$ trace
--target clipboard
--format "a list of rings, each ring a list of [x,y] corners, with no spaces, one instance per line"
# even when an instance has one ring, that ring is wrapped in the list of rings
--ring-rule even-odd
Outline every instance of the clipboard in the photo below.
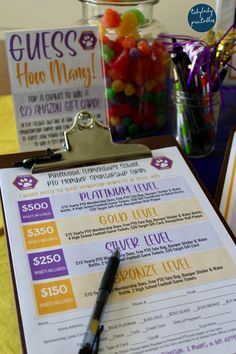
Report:
[[[117,156],[112,156],[110,150],[107,156],[103,156],[101,162],[101,156],[97,154],[96,149],[93,157],[90,152],[89,166],[98,163],[106,163],[112,161],[123,161],[139,159],[150,157],[150,150],[146,147],[149,147],[151,150],[175,147],[187,165],[187,167],[197,182],[200,186],[209,203],[209,208],[217,215],[216,219],[218,219],[220,224],[226,231],[230,239],[235,243],[235,237],[217,208],[215,203],[197,175],[189,161],[187,160],[178,144],[174,138],[170,136],[161,136],[157,137],[134,139],[126,144],[116,144],[115,150],[111,152]],[[25,339],[25,332],[23,326],[22,315],[20,307],[17,288],[15,278],[15,273],[9,240],[9,236],[7,228],[6,229],[7,241],[14,288],[14,293],[16,301],[22,345],[23,353],[27,353],[27,347]],[[6,155],[1,159],[0,166],[2,168],[12,167],[12,163],[30,157],[35,156],[35,152],[30,153],[25,153]],[[80,129],[79,133],[81,133],[81,128],[91,132],[93,128],[95,131],[96,128],[100,134],[100,129],[108,129],[104,127],[97,126],[96,122],[92,122],[91,125],[86,123],[83,127],[77,124],[77,117],[72,128],[73,133]],[[60,168],[58,164],[54,165],[54,162],[50,162],[47,166],[34,166],[34,170],[32,172],[52,171],[56,169]],[[66,156],[63,163],[67,167],[74,167],[78,164],[74,159],[74,153],[72,160]],[[70,152],[73,148],[73,140],[69,139],[68,138],[65,150],[63,150],[65,154],[70,154]],[[78,165],[85,166],[85,161],[83,157],[79,160]],[[5,207],[3,203],[3,209],[5,217],[5,225],[6,223]],[[126,148],[126,153],[125,157],[122,150]],[[38,152],[38,156],[42,156],[42,152]],[[79,140],[75,139],[75,143],[77,144]],[[105,134],[106,140],[109,134]],[[68,131],[65,135],[68,137]],[[108,145],[110,146],[111,142],[109,141]],[[143,146],[138,144],[143,144]],[[86,142],[87,137],[85,139]]]

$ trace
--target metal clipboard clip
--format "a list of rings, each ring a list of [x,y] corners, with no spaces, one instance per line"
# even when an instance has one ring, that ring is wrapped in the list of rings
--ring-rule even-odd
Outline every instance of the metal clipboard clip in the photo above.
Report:
[[[150,149],[144,145],[138,144],[129,144],[113,143],[111,139],[109,128],[98,121],[95,118],[89,111],[82,111],[76,114],[72,127],[68,130],[64,132],[65,140],[65,149],[56,151],[49,156],[46,164],[43,159],[40,162],[36,161],[31,168],[32,173],[48,172],[49,171],[76,167],[83,165],[111,162],[148,157],[152,156]],[[60,157],[55,159],[54,156]]]

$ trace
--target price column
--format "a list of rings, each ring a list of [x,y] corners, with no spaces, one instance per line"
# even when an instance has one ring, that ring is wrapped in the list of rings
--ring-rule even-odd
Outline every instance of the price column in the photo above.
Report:
[[[23,225],[23,230],[26,248],[28,250],[42,249],[42,251],[38,252],[28,253],[28,257],[32,278],[37,308],[39,316],[57,312],[69,310],[77,307],[70,279],[64,278],[59,280],[54,278],[64,277],[69,275],[63,251],[61,248],[46,250],[43,248],[50,248],[61,244],[60,239],[55,221],[45,221],[48,219],[53,219],[54,217],[49,197],[30,200],[20,201],[18,203],[22,224],[27,223],[26,225]],[[53,278],[51,282],[42,282],[43,280]]]

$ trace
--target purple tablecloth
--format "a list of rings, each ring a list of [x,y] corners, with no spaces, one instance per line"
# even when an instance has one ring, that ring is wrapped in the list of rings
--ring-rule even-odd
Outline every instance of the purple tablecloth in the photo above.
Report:
[[[194,167],[205,185],[212,196],[214,197],[218,181],[220,171],[222,164],[227,143],[230,132],[232,128],[236,123],[236,87],[227,87],[222,90],[223,94],[224,109],[220,112],[219,123],[217,133],[217,138],[215,148],[211,155],[207,157],[196,159],[190,159]]]

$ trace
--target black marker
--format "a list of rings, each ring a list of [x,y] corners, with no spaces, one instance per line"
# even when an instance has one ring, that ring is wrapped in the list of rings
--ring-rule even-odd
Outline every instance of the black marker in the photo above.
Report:
[[[103,326],[100,326],[101,317],[102,317],[103,310],[113,287],[117,271],[119,266],[120,260],[120,253],[118,248],[112,255],[109,259],[103,276],[100,285],[97,296],[95,305],[92,312],[86,332],[78,354],[88,354],[97,353],[98,351],[99,338],[102,330],[103,330]]]
[[[51,149],[47,149],[47,155],[39,156],[35,156],[27,158],[21,161],[18,161],[14,162],[13,166],[16,167],[23,167],[29,169],[36,163],[37,164],[41,164],[49,162],[57,161],[61,160],[61,153],[54,153]]]
[[[190,72],[189,67],[191,64],[191,62],[188,56],[184,51],[182,45],[178,44],[175,38],[172,38],[173,48],[173,52],[171,53],[171,57],[175,67],[178,78],[182,87],[182,90],[186,92],[186,93],[190,93],[194,92],[195,87],[193,81],[191,80],[190,84],[187,84],[189,73]]]

